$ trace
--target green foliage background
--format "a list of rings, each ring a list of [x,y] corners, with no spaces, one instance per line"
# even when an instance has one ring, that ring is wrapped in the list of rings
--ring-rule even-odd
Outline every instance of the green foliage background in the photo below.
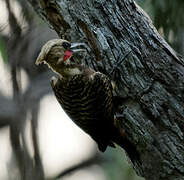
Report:
[[[151,18],[153,22],[153,23],[157,29],[164,37],[169,44],[179,53],[183,55],[184,55],[184,1],[182,0],[137,0],[137,2],[148,14]]]

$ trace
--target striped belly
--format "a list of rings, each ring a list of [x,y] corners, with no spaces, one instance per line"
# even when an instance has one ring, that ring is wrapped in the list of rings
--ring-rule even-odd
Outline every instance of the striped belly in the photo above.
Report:
[[[62,107],[71,119],[80,127],[87,133],[91,135],[93,134],[93,130],[95,134],[101,133],[103,125],[106,120],[105,124],[107,125],[111,123],[109,119],[111,119],[112,99],[111,97],[107,96],[107,93],[102,84],[95,82],[87,81],[79,76],[76,76],[76,77],[70,80],[69,82],[61,81],[57,83],[54,91],[57,98]]]

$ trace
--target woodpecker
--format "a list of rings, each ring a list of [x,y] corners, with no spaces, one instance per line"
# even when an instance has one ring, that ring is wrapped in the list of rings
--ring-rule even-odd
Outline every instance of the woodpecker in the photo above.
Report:
[[[125,134],[119,131],[115,125],[113,103],[113,89],[111,81],[107,76],[102,73],[94,71],[94,70],[79,63],[75,62],[74,54],[81,51],[84,51],[84,43],[71,43],[65,40],[61,39],[54,39],[49,41],[43,46],[41,51],[36,61],[36,65],[43,63],[47,64],[49,68],[57,74],[58,74],[58,78],[52,77],[51,81],[51,85],[55,95],[58,101],[71,120],[94,139],[98,145],[99,150],[103,152],[106,150],[107,146],[115,147],[114,143],[115,143],[121,146],[127,151],[132,151],[132,146],[130,142],[125,138]]]

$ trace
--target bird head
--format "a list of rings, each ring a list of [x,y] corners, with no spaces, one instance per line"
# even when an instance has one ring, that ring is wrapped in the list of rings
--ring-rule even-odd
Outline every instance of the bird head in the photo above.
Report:
[[[80,73],[80,71],[77,66],[76,62],[71,60],[71,57],[76,53],[82,51],[86,51],[86,47],[84,43],[71,43],[68,41],[61,39],[54,39],[49,41],[42,47],[42,48],[40,53],[37,59],[35,64],[38,65],[43,63],[48,65],[48,67],[61,76],[68,76],[76,73]]]

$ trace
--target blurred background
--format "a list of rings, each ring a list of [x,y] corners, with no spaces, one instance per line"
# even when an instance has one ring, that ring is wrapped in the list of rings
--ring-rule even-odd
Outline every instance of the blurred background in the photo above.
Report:
[[[144,180],[135,174],[123,150],[119,148],[114,149],[108,148],[104,154],[99,152],[95,143],[69,119],[63,111],[53,95],[50,85],[50,79],[53,74],[45,66],[36,67],[34,63],[43,44],[49,40],[57,37],[54,31],[48,28],[48,25],[43,22],[34,12],[29,4],[23,0],[0,0],[0,99],[0,172],[0,180],[20,180],[21,175],[28,179],[44,179],[53,180],[57,179],[72,180]],[[159,32],[180,55],[184,55],[184,0],[137,0],[137,3],[148,13]]]

